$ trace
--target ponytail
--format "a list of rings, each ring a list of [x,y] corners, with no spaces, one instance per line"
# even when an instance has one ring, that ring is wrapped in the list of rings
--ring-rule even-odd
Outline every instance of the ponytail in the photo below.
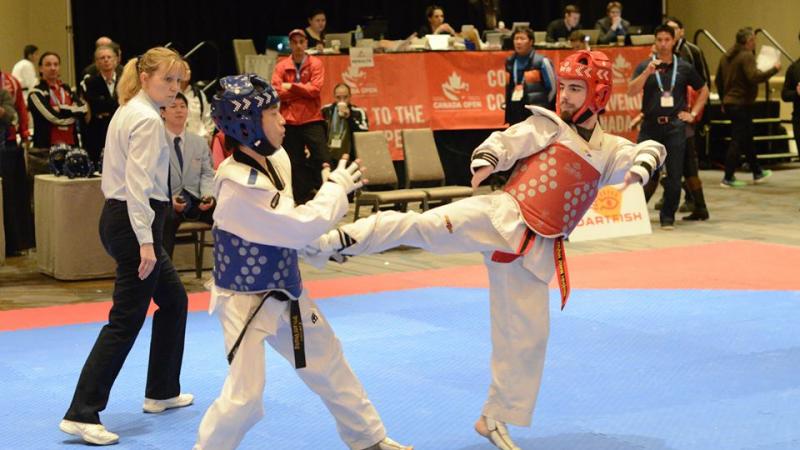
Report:
[[[125,64],[121,77],[117,84],[117,92],[120,105],[124,105],[137,94],[142,89],[140,78],[140,73],[146,73],[151,75],[163,66],[168,73],[177,64],[181,71],[185,71],[185,65],[180,55],[173,50],[163,47],[156,47],[150,49],[142,55],[131,59]]]

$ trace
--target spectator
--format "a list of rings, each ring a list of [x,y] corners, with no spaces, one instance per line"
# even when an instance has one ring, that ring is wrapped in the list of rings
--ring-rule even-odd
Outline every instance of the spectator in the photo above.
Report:
[[[704,107],[698,111],[697,118],[691,123],[687,124],[687,144],[684,165],[684,176],[685,204],[679,210],[683,212],[688,211],[692,213],[681,220],[707,220],[709,215],[702,187],[702,182],[699,177],[699,161],[698,156],[701,143],[696,137],[696,129],[702,126]],[[674,17],[670,17],[664,22],[675,30],[676,42],[674,52],[684,61],[689,62],[708,86],[710,82],[710,76],[706,60],[702,51],[699,47],[685,40],[685,31],[682,22]],[[697,93],[689,86],[688,99],[688,107],[692,109],[697,98]]]
[[[188,108],[188,118],[186,122],[186,126],[187,130],[203,138],[209,143],[213,135],[215,127],[210,114],[210,105],[204,92],[196,85],[191,83],[191,69],[187,61],[186,66],[186,79],[182,81],[181,88],[183,94],[186,100]]]
[[[797,60],[786,69],[785,80],[782,90],[782,98],[784,102],[793,102],[792,123],[794,136],[798,151],[800,152],[800,60]],[[797,37],[800,39],[800,35]]]
[[[574,50],[590,50],[589,42],[586,35],[578,30],[574,30],[576,31],[571,32],[568,39],[570,44],[570,48]]]
[[[38,49],[35,45],[29,44],[24,47],[24,57],[13,66],[12,71],[12,75],[21,83],[24,97],[26,100],[30,91],[38,84],[37,73],[34,64],[38,57]]]
[[[314,48],[319,51],[324,50],[324,45],[326,22],[326,16],[323,10],[319,9],[312,10],[307,19],[309,25],[304,29],[305,35],[307,39],[309,48]]]
[[[321,112],[321,91],[324,81],[324,68],[320,58],[304,54],[308,46],[304,31],[296,29],[289,32],[291,56],[278,62],[274,70],[272,82],[280,97],[280,111],[286,121],[284,145],[291,161],[293,192],[295,202],[300,205],[313,198],[315,191],[322,183],[321,174],[322,164],[330,159],[326,141],[326,132],[325,125]],[[306,157],[306,147],[308,147],[309,157]]]
[[[428,34],[449,34],[454,37],[457,34],[449,24],[445,22],[443,7],[436,5],[430,5],[426,10],[427,24],[421,26],[416,35],[421,38]]]
[[[5,149],[6,134],[7,130],[17,119],[17,115],[12,98],[9,92],[0,85],[0,138],[0,151]]]
[[[106,133],[112,117],[119,106],[116,89],[118,79],[117,72],[119,61],[113,48],[109,46],[100,46],[95,51],[95,65],[99,71],[97,75],[87,77],[81,82],[83,99],[87,104],[89,111],[86,117],[85,140],[84,144],[89,155],[95,166],[99,168],[102,163],[100,156],[105,145]]]
[[[506,97],[505,120],[510,126],[522,121],[532,114],[525,106],[540,106],[553,109],[556,90],[555,76],[551,61],[546,57],[534,51],[534,33],[529,27],[515,29],[512,34],[512,38],[514,45],[514,54],[506,59],[505,69],[508,74],[508,82],[506,88]]]
[[[755,184],[763,183],[773,173],[769,170],[762,170],[752,145],[753,133],[753,107],[758,90],[758,83],[764,82],[777,73],[781,66],[779,61],[770,69],[763,73],[757,67],[754,53],[755,47],[755,36],[751,27],[739,29],[736,35],[736,44],[721,58],[715,80],[724,111],[731,121],[731,141],[727,151],[724,177],[721,183],[722,187],[743,187],[746,183],[736,179],[734,174],[740,163],[740,156],[743,150],[747,158],[749,167],[752,173]]]
[[[182,93],[178,93],[173,103],[161,108],[161,114],[164,119],[167,138],[170,149],[170,184],[172,196],[172,208],[166,215],[164,230],[163,247],[172,259],[176,233],[181,223],[186,220],[213,224],[213,214],[216,204],[213,194],[214,171],[211,165],[211,155],[207,141],[187,129],[186,123],[189,110],[187,99]]]
[[[27,143],[30,139],[31,134],[29,128],[29,115],[25,97],[25,91],[20,81],[13,75],[0,70],[0,89],[4,89],[8,92],[12,99],[17,117],[16,121],[9,124],[8,131],[5,136],[6,141],[9,143],[13,141],[13,146],[17,147],[16,140],[18,135],[23,143]]]
[[[322,113],[327,125],[328,135],[328,143],[331,161],[338,161],[343,154],[349,154],[351,160],[355,160],[353,141],[352,136],[354,132],[369,131],[367,114],[365,110],[351,104],[351,92],[349,86],[344,83],[338,83],[334,89],[334,101],[323,108]]]
[[[610,44],[624,39],[628,32],[630,24],[627,20],[623,19],[621,15],[622,11],[622,4],[617,1],[611,1],[607,6],[607,16],[598,20],[595,25],[595,29],[600,30],[601,34],[598,40],[598,44]]]
[[[2,113],[0,129],[0,178],[2,178],[3,206],[3,225],[5,232],[5,248],[0,248],[8,256],[18,255],[23,251],[34,247],[33,218],[31,208],[31,187],[26,176],[24,149],[17,144],[18,135],[23,145],[28,145],[30,136],[28,125],[29,116],[21,84],[13,75],[0,71],[0,87],[11,100],[13,107],[13,116],[6,111]]]
[[[44,52],[39,60],[40,82],[29,94],[29,102],[35,130],[33,146],[28,152],[28,171],[30,175],[48,173],[49,150],[52,145],[63,143],[70,145],[78,144],[76,118],[83,117],[88,108],[78,100],[74,100],[71,88],[60,80],[60,58],[58,54],[51,52]]]
[[[116,54],[118,62],[117,71],[117,79],[122,74],[122,66],[118,63],[122,60],[121,49],[119,45],[106,36],[102,36],[95,41],[95,49],[102,47],[111,47]],[[98,67],[96,65],[94,61],[82,70],[82,80],[99,73]]]
[[[638,142],[654,140],[663,144],[668,149],[665,163],[666,179],[664,190],[665,201],[660,211],[660,222],[662,229],[669,230],[674,228],[675,214],[678,208],[686,147],[686,123],[692,123],[708,98],[708,88],[692,65],[673,54],[675,42],[675,31],[670,27],[663,24],[655,29],[655,42],[656,55],[638,64],[628,88],[628,95],[633,96],[643,92],[642,103],[642,111],[644,115],[639,135]],[[687,110],[687,89],[688,85],[699,92],[698,99],[691,111]],[[648,184],[652,186],[648,191],[648,200],[658,183],[658,176],[654,176]]]
[[[563,19],[557,19],[553,21],[548,25],[546,38],[547,42],[556,42],[560,40],[567,40],[573,32],[582,28],[580,22],[580,9],[574,5],[567,5],[564,9],[564,15]]]
[[[23,251],[34,247],[33,222],[31,207],[30,185],[25,174],[25,167],[23,151],[16,144],[13,124],[18,115],[14,99],[8,91],[0,86],[0,176],[2,180],[3,225],[5,236],[5,247],[0,249],[7,256],[18,256]]]

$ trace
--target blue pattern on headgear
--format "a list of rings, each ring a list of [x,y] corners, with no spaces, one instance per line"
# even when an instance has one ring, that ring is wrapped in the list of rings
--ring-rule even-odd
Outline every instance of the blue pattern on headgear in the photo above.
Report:
[[[48,163],[50,172],[56,176],[60,176],[64,175],[64,166],[67,153],[73,149],[71,145],[64,143],[59,143],[50,147]]]
[[[244,74],[221,78],[220,85],[224,91],[214,96],[211,107],[211,115],[217,127],[226,135],[232,138],[263,155],[269,155],[277,149],[272,146],[264,134],[262,124],[262,111],[278,103],[279,99],[278,94],[269,82],[254,74]]]
[[[70,179],[78,177],[88,178],[91,177],[94,171],[94,166],[86,150],[79,148],[74,148],[65,154],[64,172]]]

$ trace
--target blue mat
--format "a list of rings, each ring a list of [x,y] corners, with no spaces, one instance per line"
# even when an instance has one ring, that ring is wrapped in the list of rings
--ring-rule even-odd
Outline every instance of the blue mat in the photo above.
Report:
[[[558,312],[556,291],[552,293],[552,331],[544,378],[533,427],[510,430],[522,449],[661,450],[715,450],[719,449],[776,450],[800,449],[800,293],[675,290],[575,290],[566,311]],[[417,450],[488,450],[492,447],[471,431],[488,389],[490,348],[487,291],[480,289],[435,288],[319,300],[345,347],[345,352],[395,440],[414,444]],[[89,324],[0,333],[0,449],[42,449],[79,448],[80,442],[58,431],[57,424],[68,405],[82,365],[101,325]],[[190,449],[203,414],[220,390],[227,369],[218,320],[203,313],[190,314],[182,379],[183,389],[196,395],[196,405],[160,415],[141,414],[151,323],[146,324],[112,391],[111,402],[101,416],[106,427],[122,436],[118,449]],[[318,398],[305,389],[287,362],[270,349],[267,356],[266,417],[249,432],[241,449],[344,450],[333,421]]]

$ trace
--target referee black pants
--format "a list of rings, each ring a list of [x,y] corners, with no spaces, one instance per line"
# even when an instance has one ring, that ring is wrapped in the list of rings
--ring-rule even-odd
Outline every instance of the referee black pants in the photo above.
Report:
[[[151,274],[144,280],[139,280],[140,247],[129,220],[126,201],[106,200],[100,220],[100,236],[105,249],[117,263],[113,300],[108,322],[102,329],[84,365],[70,407],[63,418],[79,422],[100,423],[99,412],[105,409],[112,386],[145,320],[151,297],[159,309],[154,313],[145,397],[155,399],[167,399],[180,395],[179,380],[183,355],[185,327],[187,314],[187,295],[175,269],[162,245],[164,219],[170,204],[150,199],[150,204],[156,214],[152,227],[157,262]]]

